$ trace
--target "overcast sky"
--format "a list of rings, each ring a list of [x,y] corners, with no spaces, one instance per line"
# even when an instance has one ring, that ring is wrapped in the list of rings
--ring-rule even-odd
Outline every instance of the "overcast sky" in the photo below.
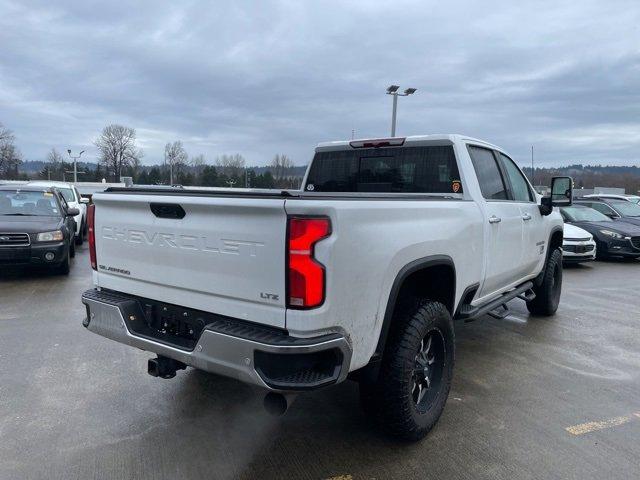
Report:
[[[462,133],[491,141],[508,149],[520,164],[528,163],[533,143],[538,165],[577,163],[640,164],[640,1],[569,1],[447,2],[405,1],[384,2],[226,1],[12,1],[0,0],[0,122],[14,131],[18,145],[27,160],[44,159],[51,148],[85,150],[87,159],[96,160],[95,136],[110,122],[135,127],[147,164],[161,162],[165,142],[181,139],[191,155],[203,153],[210,163],[223,153],[242,153],[250,165],[266,165],[275,153],[288,154],[296,164],[307,164],[316,142],[357,137],[388,136],[392,98],[383,93],[390,83],[419,89],[413,97],[399,99],[398,134]]]

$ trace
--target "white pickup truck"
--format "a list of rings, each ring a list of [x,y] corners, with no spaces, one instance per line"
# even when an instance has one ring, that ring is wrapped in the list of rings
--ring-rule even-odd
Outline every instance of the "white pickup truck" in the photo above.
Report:
[[[148,364],[149,374],[169,379],[186,365],[249,382],[268,390],[264,403],[270,410],[284,412],[294,393],[333,385],[349,377],[359,381],[363,406],[390,434],[413,440],[421,439],[438,420],[448,396],[454,362],[454,319],[470,320],[486,314],[504,318],[508,300],[522,298],[532,314],[554,315],[561,293],[563,221],[555,206],[571,205],[571,178],[554,177],[551,197],[541,198],[505,151],[486,142],[459,135],[430,135],[410,137],[319,143],[300,191],[238,190],[209,191],[177,188],[112,188],[94,195],[88,217],[90,250],[94,287],[81,296],[86,308],[85,328],[102,336],[157,354]]]

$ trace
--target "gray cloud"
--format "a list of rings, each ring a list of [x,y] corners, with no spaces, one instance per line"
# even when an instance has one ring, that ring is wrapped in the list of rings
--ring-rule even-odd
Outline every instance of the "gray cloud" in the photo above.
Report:
[[[539,164],[596,163],[637,164],[640,154],[640,5],[637,1],[527,2],[343,2],[248,1],[226,2],[184,1],[178,2],[0,1],[0,121],[15,131],[19,146],[29,159],[43,159],[50,148],[86,148],[90,159],[96,154],[92,141],[103,126],[114,121],[136,128],[147,164],[160,161],[165,142],[181,138],[191,154],[204,153],[210,162],[222,153],[243,153],[251,164],[266,164],[276,152],[288,153],[299,165],[307,162],[317,141],[349,138],[353,129],[361,137],[388,135],[391,99],[383,94],[388,83],[418,87],[418,94],[399,101],[399,134],[457,132],[479,137],[504,146],[522,163],[528,162],[530,145],[535,144]]]

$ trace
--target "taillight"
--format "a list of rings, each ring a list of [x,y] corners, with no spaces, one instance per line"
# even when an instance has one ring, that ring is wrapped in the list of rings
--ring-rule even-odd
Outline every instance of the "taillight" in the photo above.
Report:
[[[289,308],[307,309],[319,306],[324,302],[325,294],[325,268],[314,257],[314,248],[316,243],[331,234],[331,224],[329,218],[323,217],[289,217],[288,222],[288,281],[287,304]]]
[[[87,217],[88,235],[89,247],[90,259],[91,267],[95,270],[97,270],[96,252],[95,241],[95,204],[90,204],[87,209]]]

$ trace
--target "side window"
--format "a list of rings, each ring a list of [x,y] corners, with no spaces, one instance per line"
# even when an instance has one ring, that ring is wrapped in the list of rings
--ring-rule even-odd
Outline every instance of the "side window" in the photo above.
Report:
[[[617,216],[613,209],[606,205],[607,204],[599,203],[591,203],[590,207],[608,216]]]
[[[501,161],[504,167],[511,185],[513,200],[521,202],[528,202],[533,201],[531,193],[527,182],[522,173],[510,158],[501,153],[498,153]]]
[[[66,200],[63,195],[60,194],[58,197],[62,207],[63,211],[65,211],[69,208],[67,203]]]
[[[492,200],[505,200],[508,198],[506,189],[503,178],[493,153],[491,150],[485,148],[473,146],[469,146],[468,148],[480,186],[484,198]]]

